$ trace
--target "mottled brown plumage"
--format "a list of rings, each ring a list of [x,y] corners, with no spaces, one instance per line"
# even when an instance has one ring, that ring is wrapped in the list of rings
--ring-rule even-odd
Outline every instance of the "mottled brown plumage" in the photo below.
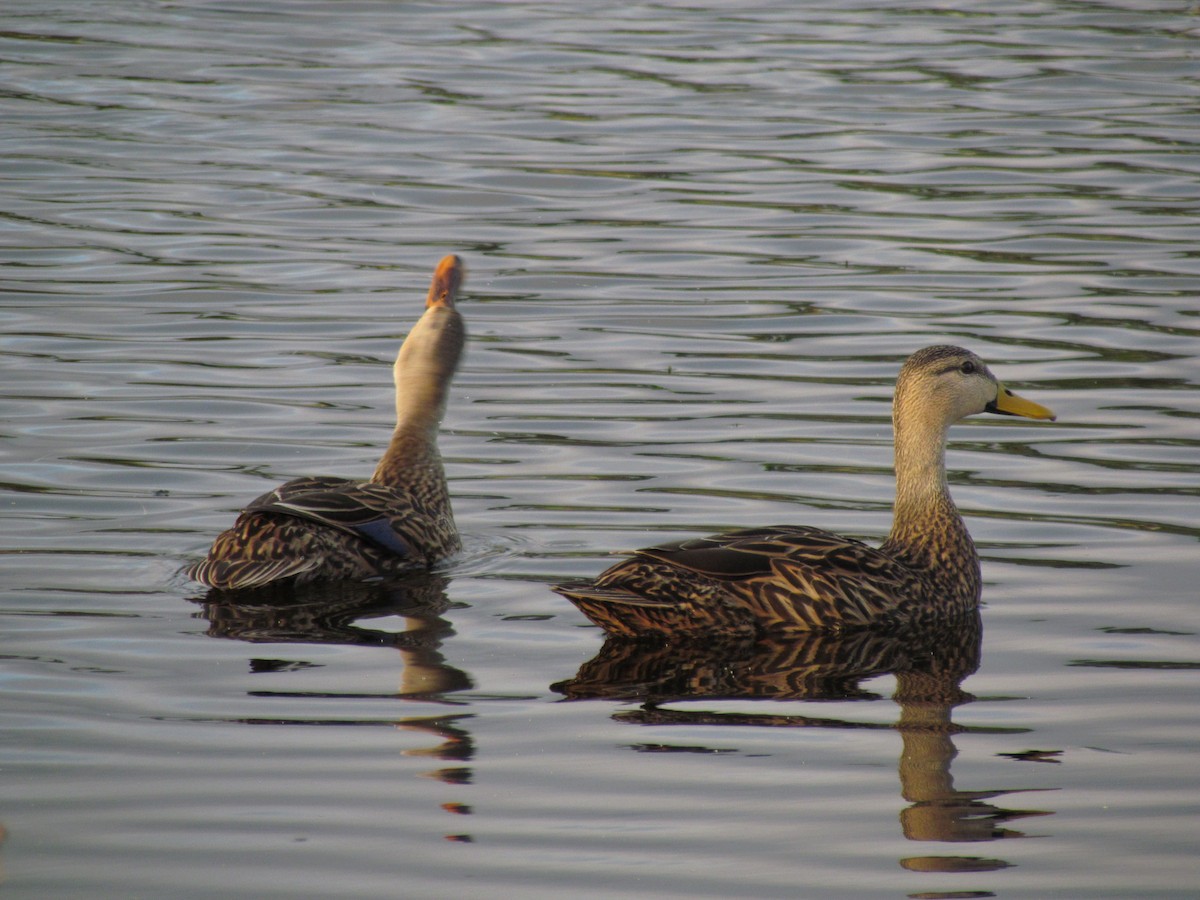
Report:
[[[292,480],[253,500],[232,526],[215,540],[207,557],[186,570],[189,577],[211,588],[238,590],[282,582],[301,584],[324,580],[355,580],[427,568],[461,548],[436,440],[448,393],[465,341],[465,328],[454,303],[465,273],[460,258],[452,255],[441,260],[435,272],[424,312],[401,346],[393,370],[396,394],[396,425],[390,444],[369,481],[324,477],[305,477]]]
[[[953,422],[983,411],[1052,420],[1051,412],[1006,390],[975,354],[954,346],[932,346],[914,353],[900,370],[893,407],[897,488],[893,527],[886,541],[877,549],[855,540],[812,527],[774,526],[643,548],[590,582],[561,585],[555,588],[610,634],[632,636],[651,634],[679,635],[710,631],[770,634],[791,631],[839,632],[868,626],[927,623],[976,608],[981,584],[976,549],[947,488],[944,459],[947,431]]]

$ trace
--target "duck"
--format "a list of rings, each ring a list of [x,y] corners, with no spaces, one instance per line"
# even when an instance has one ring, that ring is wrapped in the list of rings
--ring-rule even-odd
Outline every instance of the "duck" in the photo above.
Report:
[[[293,479],[254,499],[241,511],[233,525],[216,538],[204,559],[186,568],[187,577],[211,589],[233,591],[328,581],[364,581],[429,568],[461,550],[437,439],[451,383],[466,344],[466,328],[455,303],[465,277],[464,263],[457,255],[447,255],[436,266],[423,313],[401,345],[393,366],[396,424],[386,450],[368,481],[315,475]]]
[[[772,636],[794,632],[842,633],[862,628],[917,627],[952,620],[977,610],[981,592],[980,564],[974,543],[948,489],[944,462],[949,426],[969,416],[984,412],[1053,421],[1052,411],[1005,388],[978,355],[959,346],[936,345],[917,350],[903,364],[897,378],[892,407],[896,490],[891,531],[879,547],[815,527],[784,525],[744,529],[639,549],[590,581],[559,584],[553,588],[610,635],[633,638],[654,636],[672,639],[717,632]]]

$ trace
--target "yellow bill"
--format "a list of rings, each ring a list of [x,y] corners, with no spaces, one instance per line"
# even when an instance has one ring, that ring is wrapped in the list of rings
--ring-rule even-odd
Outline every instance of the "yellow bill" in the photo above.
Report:
[[[985,408],[989,412],[1045,420],[1055,420],[1056,416],[1048,409],[1035,402],[1026,399],[1010,391],[1003,384],[999,384],[996,399]]]

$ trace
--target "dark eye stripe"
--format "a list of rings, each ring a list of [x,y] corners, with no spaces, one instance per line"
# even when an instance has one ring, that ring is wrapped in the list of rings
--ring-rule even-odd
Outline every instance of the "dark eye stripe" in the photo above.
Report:
[[[981,367],[975,362],[971,360],[965,360],[960,362],[946,365],[936,371],[935,374],[939,376],[952,372],[960,372],[963,374],[976,374],[981,371]],[[963,367],[970,366],[969,371]]]

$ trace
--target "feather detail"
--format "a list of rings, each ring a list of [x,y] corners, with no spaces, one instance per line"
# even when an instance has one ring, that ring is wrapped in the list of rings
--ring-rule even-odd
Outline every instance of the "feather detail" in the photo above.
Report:
[[[663,626],[655,630],[677,633],[714,629],[768,633],[792,630],[837,630],[866,625],[883,617],[916,593],[918,578],[902,564],[866,544],[815,528],[790,526],[741,530],[715,536],[646,548],[607,570],[592,584],[563,584],[558,590],[611,633],[631,636],[647,630],[623,623],[624,615],[652,617]]]

